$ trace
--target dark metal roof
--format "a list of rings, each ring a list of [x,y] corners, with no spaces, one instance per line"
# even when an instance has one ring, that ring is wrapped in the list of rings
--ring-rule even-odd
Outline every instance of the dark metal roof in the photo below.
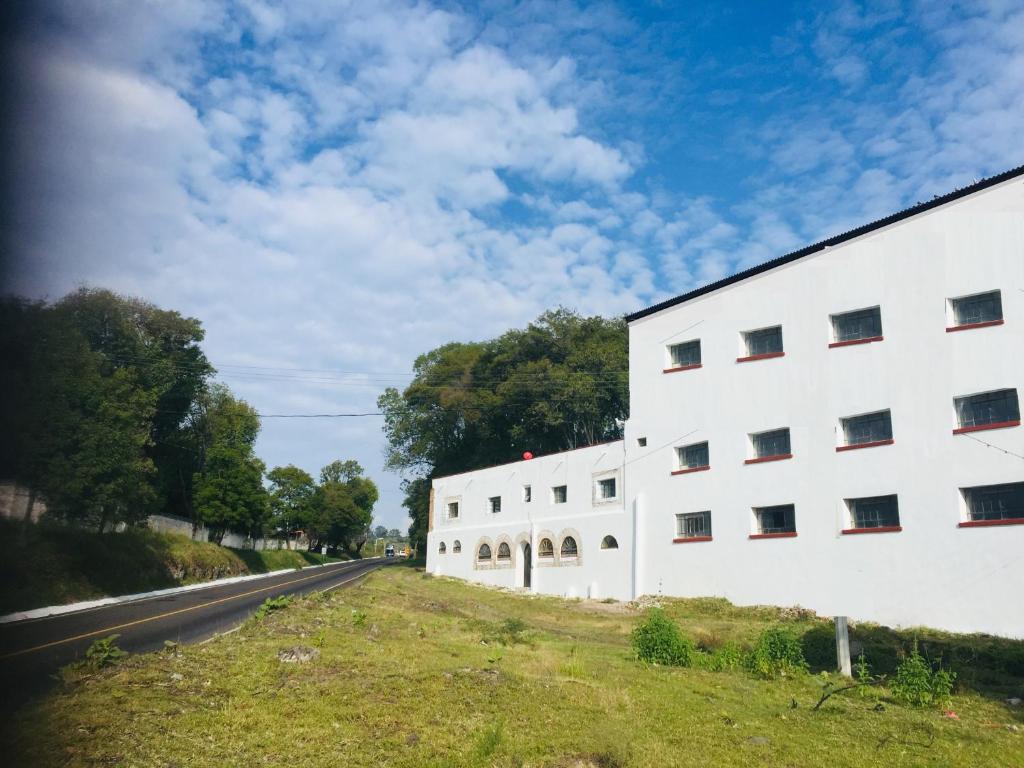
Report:
[[[929,201],[920,203],[883,218],[763,263],[743,271],[626,316],[626,321],[631,322],[712,292],[783,265],[861,236],[1003,182],[1024,175],[1024,164],[1004,172],[981,180]]]

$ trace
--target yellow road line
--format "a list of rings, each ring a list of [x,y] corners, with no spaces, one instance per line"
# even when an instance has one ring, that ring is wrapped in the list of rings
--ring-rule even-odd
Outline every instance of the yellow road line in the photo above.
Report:
[[[8,659],[97,635],[103,634],[184,613],[196,610],[267,591],[310,580],[324,575],[322,571],[313,575],[227,597],[221,598],[198,605],[179,609],[153,616],[89,632],[1,655],[0,659]]]

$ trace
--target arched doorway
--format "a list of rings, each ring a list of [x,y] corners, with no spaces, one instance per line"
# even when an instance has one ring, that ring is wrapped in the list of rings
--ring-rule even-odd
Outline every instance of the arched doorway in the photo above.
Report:
[[[526,589],[530,589],[532,580],[532,549],[529,542],[522,542],[520,546],[521,556],[517,569],[517,585]]]

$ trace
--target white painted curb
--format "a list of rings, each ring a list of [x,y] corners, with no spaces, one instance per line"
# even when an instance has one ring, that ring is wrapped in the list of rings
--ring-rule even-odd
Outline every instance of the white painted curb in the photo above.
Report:
[[[277,570],[265,573],[234,577],[141,593],[113,597],[109,597],[63,605],[47,607],[12,613],[0,616],[0,624],[5,624],[72,613],[110,605],[126,603],[146,599],[267,578],[288,573],[295,573],[330,566],[337,566],[375,560],[380,558],[373,557],[338,562]]]

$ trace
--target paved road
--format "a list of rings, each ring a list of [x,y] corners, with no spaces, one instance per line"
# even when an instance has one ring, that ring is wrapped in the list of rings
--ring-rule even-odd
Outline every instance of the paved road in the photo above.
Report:
[[[83,657],[85,651],[95,639],[117,633],[119,647],[134,653],[147,652],[162,648],[165,641],[193,643],[232,628],[248,617],[268,597],[326,590],[348,584],[389,561],[368,559],[291,572],[282,575],[107,606],[80,612],[0,626],[0,690],[6,691],[0,708],[9,709],[20,705],[29,697],[46,689],[52,681],[52,675],[62,666]]]

